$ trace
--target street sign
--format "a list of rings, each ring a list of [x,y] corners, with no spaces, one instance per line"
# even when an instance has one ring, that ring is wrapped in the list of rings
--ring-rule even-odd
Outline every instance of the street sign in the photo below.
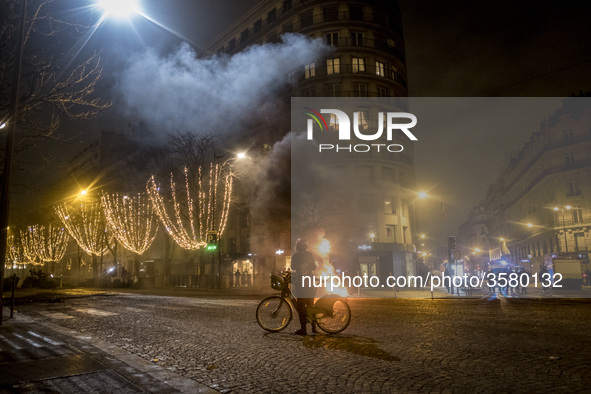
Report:
[[[206,237],[206,241],[208,245],[211,244],[217,244],[218,240],[218,235],[216,231],[208,231]]]
[[[213,251],[212,250],[217,250],[218,238],[218,233],[215,231],[210,231],[206,233],[207,250]]]

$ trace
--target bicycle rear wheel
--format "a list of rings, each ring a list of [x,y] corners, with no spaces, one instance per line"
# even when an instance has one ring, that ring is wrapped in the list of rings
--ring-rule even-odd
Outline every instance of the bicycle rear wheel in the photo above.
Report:
[[[351,311],[345,298],[335,298],[328,296],[330,297],[324,297],[319,300],[322,308],[324,311],[318,314],[317,313],[316,322],[319,328],[330,334],[336,334],[346,329],[350,322],[351,316]]]
[[[270,296],[261,301],[256,310],[256,316],[258,324],[264,329],[271,332],[277,332],[286,328],[292,320],[292,310],[290,305],[286,300],[279,296]]]

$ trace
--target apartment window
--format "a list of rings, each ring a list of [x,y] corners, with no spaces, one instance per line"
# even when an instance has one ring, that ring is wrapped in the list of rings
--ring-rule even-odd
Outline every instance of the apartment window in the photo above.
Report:
[[[392,73],[391,78],[396,81],[399,81],[399,76],[397,68],[394,66],[392,66],[391,71]]]
[[[572,129],[569,129],[564,131],[564,141],[567,143],[572,141],[573,139],[573,133]]]
[[[300,27],[302,28],[310,26],[313,24],[313,10],[309,10],[300,14]]]
[[[353,20],[363,20],[363,8],[364,7],[351,5],[349,8],[350,15],[350,19]]]
[[[396,241],[396,226],[394,225],[386,225],[386,242],[393,243],[397,242]]]
[[[310,78],[315,77],[315,63],[312,63],[305,66],[305,79],[309,79]]]
[[[270,23],[274,21],[277,17],[277,11],[274,7],[274,9],[270,10],[267,15],[267,22]]]
[[[283,3],[282,10],[283,12],[287,12],[292,6],[292,1],[290,0],[284,0]]]
[[[339,58],[336,58],[332,59],[327,59],[326,64],[327,62],[327,73],[328,75],[339,74],[340,72],[340,60]]]
[[[365,84],[353,84],[353,96],[356,97],[366,97],[368,96],[367,91],[367,85]]]
[[[406,200],[402,200],[402,216],[404,217],[408,217],[409,215],[408,205],[408,201]]]
[[[384,213],[387,214],[396,214],[396,198],[392,196],[389,196],[386,200],[384,204]]]
[[[582,213],[582,209],[579,207],[573,207],[572,210],[573,219],[573,223],[578,224],[578,223],[582,223],[583,219]]]
[[[325,34],[325,41],[326,45],[335,47],[338,46],[338,32],[331,32]]]
[[[314,97],[315,95],[315,89],[313,88],[303,89],[303,97]]]
[[[242,31],[240,39],[242,44],[243,44],[248,40],[249,36],[249,30],[248,28]]]
[[[385,68],[384,63],[380,62],[376,62],[376,75],[382,77],[386,76],[385,75]]]
[[[261,31],[262,29],[262,19],[258,19],[254,24],[254,33],[257,33]]]
[[[354,32],[352,33],[351,34],[351,45],[354,46],[363,46],[363,33],[358,32]]]
[[[574,154],[571,152],[570,152],[565,155],[566,168],[569,169],[575,168],[574,167],[575,162],[574,158]]]
[[[336,6],[333,6],[329,7],[325,7],[323,10],[323,18],[324,22],[335,21],[339,20],[338,19],[338,7]]]
[[[229,51],[232,51],[236,46],[236,39],[234,38],[230,40],[228,45]]]
[[[358,114],[358,130],[367,130],[368,128],[368,123],[367,119],[369,114],[367,110],[361,110],[357,112]]]
[[[329,97],[341,97],[341,85],[339,84],[327,84],[326,87],[326,96]]]
[[[292,85],[295,85],[297,81],[296,74],[295,72],[292,72],[288,74],[288,83]]]
[[[338,118],[335,114],[331,113],[330,112],[330,117],[328,125],[331,130],[338,130],[339,128]],[[340,91],[340,86],[339,89]]]
[[[377,89],[377,93],[378,97],[388,97],[388,92],[387,88],[380,86],[378,86]]]
[[[568,182],[568,187],[569,193],[568,191],[567,196],[575,196],[580,194],[580,192],[578,188],[578,182],[574,179],[570,179]]]
[[[283,31],[284,33],[288,33],[293,31],[293,26],[291,22],[288,22],[283,25]]]
[[[365,62],[363,58],[352,58],[352,70],[354,73],[361,72],[365,72]]]

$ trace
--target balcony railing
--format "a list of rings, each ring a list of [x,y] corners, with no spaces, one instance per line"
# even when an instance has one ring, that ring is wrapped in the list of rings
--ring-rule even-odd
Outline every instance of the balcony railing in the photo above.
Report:
[[[324,77],[337,76],[341,74],[357,74],[364,77],[371,76],[378,78],[384,78],[384,83],[386,83],[390,80],[397,82],[407,88],[407,81],[398,73],[387,67],[380,67],[373,65],[345,64],[334,65],[330,67],[324,63],[322,64],[318,64],[312,69],[304,70],[297,76],[303,80],[311,80],[318,77]]]
[[[342,24],[342,22],[363,23],[372,23],[385,27],[394,31],[401,37],[403,37],[403,31],[401,25],[397,23],[388,23],[388,19],[385,14],[377,13],[364,13],[360,14],[347,12],[348,11],[307,15],[306,13],[300,13],[296,22],[293,19],[294,14],[292,10],[283,10],[277,9],[277,15],[270,20],[262,17],[256,29],[252,26],[240,33],[240,35],[231,40],[232,44],[227,44],[221,51],[229,50],[231,52],[240,50],[249,45],[255,41],[260,41],[260,36],[264,34],[272,33],[274,29],[280,26],[282,27],[280,34],[295,32],[320,24]],[[402,52],[394,47],[384,42],[382,47],[378,46],[368,47],[389,52],[404,61],[404,56]],[[279,39],[275,37],[270,41],[275,41]]]

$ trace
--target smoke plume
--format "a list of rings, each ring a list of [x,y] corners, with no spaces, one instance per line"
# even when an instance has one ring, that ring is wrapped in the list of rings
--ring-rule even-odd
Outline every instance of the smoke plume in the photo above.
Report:
[[[184,44],[172,55],[163,58],[152,50],[133,56],[121,75],[118,86],[129,115],[142,121],[151,130],[157,132],[185,131],[210,132],[222,136],[240,132],[240,122],[254,115],[261,104],[288,83],[288,75],[292,72],[303,72],[303,65],[315,62],[326,50],[326,46],[319,40],[312,40],[301,35],[287,34],[282,37],[283,43],[253,46],[233,56],[216,56],[209,58],[198,58],[188,44]]]

